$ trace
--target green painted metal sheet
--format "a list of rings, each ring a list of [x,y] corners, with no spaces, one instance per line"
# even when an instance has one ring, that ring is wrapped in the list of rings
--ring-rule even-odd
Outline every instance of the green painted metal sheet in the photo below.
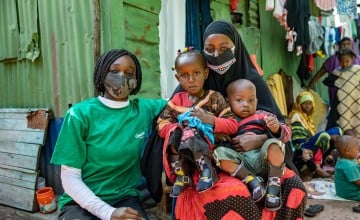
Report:
[[[93,0],[69,0],[59,1],[37,0],[5,0],[0,2],[0,17],[2,21],[0,37],[0,45],[6,45],[6,50],[0,51],[0,81],[0,108],[41,107],[53,109],[56,117],[62,117],[70,104],[76,103],[94,95],[93,83],[94,47],[96,42],[94,29],[95,25],[95,9]],[[158,14],[160,10],[161,1],[132,1],[111,0],[107,1],[100,1],[100,52],[113,48],[124,47],[138,55],[143,67],[144,77],[144,84],[139,96],[159,97],[160,92],[158,46]]]

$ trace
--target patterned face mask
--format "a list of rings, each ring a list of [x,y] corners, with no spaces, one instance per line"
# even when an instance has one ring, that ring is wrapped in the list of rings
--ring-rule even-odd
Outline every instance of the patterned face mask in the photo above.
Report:
[[[234,57],[235,45],[234,47],[230,49],[230,48],[225,51],[221,54],[218,55],[217,53],[213,54],[210,54],[206,51],[204,51],[204,54],[206,58],[208,63],[208,67],[216,72],[221,75],[227,72],[230,68],[236,61],[236,58]]]
[[[136,87],[137,83],[136,79],[132,78],[126,76],[120,72],[115,73],[111,72],[107,73],[104,81],[104,85],[107,92],[113,97],[118,99],[127,98],[131,93],[135,87]]]

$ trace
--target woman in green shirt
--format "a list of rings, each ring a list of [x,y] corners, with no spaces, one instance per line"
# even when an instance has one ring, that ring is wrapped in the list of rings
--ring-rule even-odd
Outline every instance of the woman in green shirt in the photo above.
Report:
[[[137,187],[141,181],[140,161],[142,149],[145,140],[151,128],[153,120],[167,104],[165,100],[140,99],[129,100],[129,95],[134,95],[140,90],[142,75],[140,64],[135,55],[128,51],[121,49],[113,49],[101,55],[97,61],[94,71],[94,84],[99,96],[87,99],[71,107],[66,114],[54,151],[51,162],[61,166],[61,180],[65,192],[61,197],[59,201],[60,214],[58,219],[147,219],[146,215],[139,200],[139,191]]]

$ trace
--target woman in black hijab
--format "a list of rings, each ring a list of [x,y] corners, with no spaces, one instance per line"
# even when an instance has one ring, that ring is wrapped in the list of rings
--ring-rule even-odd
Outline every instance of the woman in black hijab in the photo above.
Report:
[[[278,211],[271,211],[265,208],[263,202],[255,203],[251,198],[249,191],[244,183],[237,179],[219,171],[219,181],[210,190],[200,193],[196,191],[193,187],[188,187],[177,199],[175,210],[175,215],[176,219],[236,219],[240,218],[245,219],[302,219],[306,203],[306,192],[303,184],[301,180],[292,170],[285,168],[281,186],[282,196],[281,194],[282,206]],[[208,26],[204,34],[204,53],[207,59],[210,70],[208,78],[205,84],[205,88],[219,91],[226,97],[226,88],[229,83],[237,79],[244,78],[251,80],[256,86],[258,98],[258,109],[262,109],[273,113],[277,115],[279,119],[283,121],[283,117],[280,112],[265,82],[258,73],[251,61],[248,53],[237,30],[232,24],[225,21],[215,21]],[[161,172],[148,172],[156,161],[161,162],[155,158],[160,156],[154,153],[158,145],[155,141],[150,141],[147,147],[148,153],[144,152],[145,159],[142,160],[142,164],[144,175],[148,177],[148,181],[157,180],[152,182],[154,184],[148,184],[151,193],[159,192],[158,188],[153,186],[158,186],[159,178],[154,178],[154,176],[160,176]],[[241,151],[249,151],[260,147],[268,137],[264,135],[244,134],[233,139],[233,148],[237,148]],[[285,154],[287,165],[292,164],[290,156]],[[174,93],[183,90],[179,85]]]
[[[263,202],[256,203],[240,191],[247,191],[246,187],[235,182],[234,178],[227,176],[220,172],[219,174],[220,180],[209,192],[204,192],[200,194],[189,188],[179,196],[175,209],[176,218],[181,219],[201,219],[205,218],[210,219],[226,219],[234,216],[228,216],[231,210],[245,219],[256,219],[260,218],[273,219],[292,219],[303,218],[304,210],[306,203],[306,192],[303,183],[293,170],[284,167],[281,187],[282,193],[281,197],[282,205],[280,209],[276,212],[267,210],[264,206]],[[233,81],[241,78],[248,79],[255,84],[257,92],[258,108],[275,114],[282,122],[284,120],[267,85],[254,66],[237,30],[232,24],[226,21],[213,21],[206,29],[203,36],[204,42],[204,54],[207,60],[210,71],[204,88],[219,91],[226,97],[226,86]],[[233,148],[242,151],[249,151],[261,147],[268,137],[265,135],[245,134],[233,138]],[[287,165],[294,168],[291,158],[292,153],[289,147],[288,154],[285,156]],[[182,90],[178,87],[175,92]],[[225,204],[230,202],[229,206]]]
[[[203,36],[204,42],[204,53],[209,64],[210,70],[208,78],[205,84],[206,89],[212,89],[221,92],[226,98],[226,87],[231,82],[238,79],[248,79],[254,83],[256,87],[258,96],[258,109],[265,110],[276,114],[278,118],[284,119],[283,118],[267,85],[256,69],[251,60],[248,52],[236,28],[230,23],[226,21],[215,21],[206,28]],[[235,58],[235,62],[231,61],[228,64],[228,68],[226,71],[226,64],[224,67],[222,62],[232,60],[230,59]],[[222,35],[232,42],[228,42],[219,40]],[[213,56],[217,54],[217,58]]]
[[[251,60],[247,50],[236,28],[230,23],[226,21],[213,21],[206,29],[203,36],[204,42],[204,51],[210,70],[208,77],[205,83],[205,88],[221,92],[227,98],[226,89],[227,85],[233,81],[239,79],[247,79],[255,83],[258,102],[257,108],[263,110],[273,113],[278,117],[280,121],[285,121],[267,85],[256,69]],[[263,135],[254,136],[238,137],[233,140],[234,148],[237,148],[246,151],[258,148],[263,144],[267,137]],[[291,159],[289,159],[290,167],[295,168],[292,164]]]

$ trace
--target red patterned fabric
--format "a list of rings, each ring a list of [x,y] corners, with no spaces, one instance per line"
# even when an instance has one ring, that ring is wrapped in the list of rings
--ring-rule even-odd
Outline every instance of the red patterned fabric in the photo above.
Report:
[[[284,174],[281,179],[282,187],[286,188],[283,193],[283,207],[278,211],[271,211],[264,208],[263,204],[256,204],[252,201],[247,187],[239,180],[224,173],[219,173],[219,181],[210,189],[199,194],[194,187],[189,187],[178,197],[175,209],[175,215],[176,219],[182,219],[186,220],[191,219],[201,220],[210,219],[233,220],[243,219],[254,220],[259,219],[263,220],[284,219],[303,219],[303,213],[306,203],[306,194],[300,179],[292,170],[286,169]]]

